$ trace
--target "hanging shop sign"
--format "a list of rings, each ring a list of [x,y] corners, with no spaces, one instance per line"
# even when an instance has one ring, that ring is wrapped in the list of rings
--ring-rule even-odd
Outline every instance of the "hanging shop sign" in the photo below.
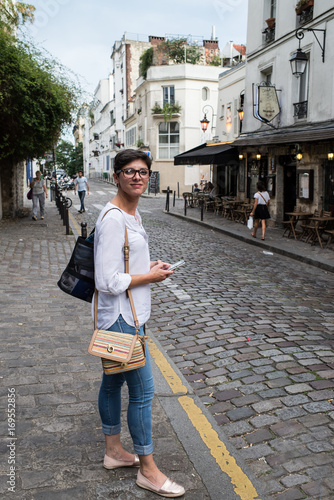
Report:
[[[280,112],[280,107],[279,105],[276,87],[273,85],[269,85],[262,84],[258,85],[255,85],[255,90],[253,84],[253,99],[254,117],[263,122],[268,124],[273,127],[270,123]]]

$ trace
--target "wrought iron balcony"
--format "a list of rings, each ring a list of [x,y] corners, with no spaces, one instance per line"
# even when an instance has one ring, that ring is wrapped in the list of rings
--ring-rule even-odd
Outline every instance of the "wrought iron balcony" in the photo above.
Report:
[[[269,43],[275,40],[275,27],[271,28],[267,28],[262,32],[264,36],[264,43]]]
[[[302,101],[304,102],[295,103],[293,104],[294,108],[294,117],[299,118],[297,119],[305,118],[307,117],[308,101]]]
[[[299,26],[303,25],[313,20],[313,6],[310,6],[309,8],[302,11],[300,15],[299,13]]]

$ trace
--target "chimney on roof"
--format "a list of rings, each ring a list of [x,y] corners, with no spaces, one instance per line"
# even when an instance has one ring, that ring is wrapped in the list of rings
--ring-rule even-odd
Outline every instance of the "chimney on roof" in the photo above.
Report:
[[[212,33],[211,40],[216,40],[215,25],[213,25],[212,28]]]

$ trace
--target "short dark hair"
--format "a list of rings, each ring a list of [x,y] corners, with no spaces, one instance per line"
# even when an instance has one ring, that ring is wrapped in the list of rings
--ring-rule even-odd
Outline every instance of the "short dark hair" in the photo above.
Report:
[[[257,190],[261,192],[266,190],[264,183],[261,181],[260,180],[257,184]]]
[[[152,162],[151,158],[146,152],[138,150],[126,149],[119,152],[116,156],[114,162],[114,172],[116,173],[124,167],[133,161],[138,159],[143,161],[147,166],[150,171]]]

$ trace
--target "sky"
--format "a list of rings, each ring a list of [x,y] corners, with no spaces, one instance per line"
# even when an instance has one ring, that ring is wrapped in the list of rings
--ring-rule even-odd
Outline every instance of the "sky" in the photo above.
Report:
[[[133,35],[139,34],[139,40],[147,40],[148,35],[160,36],[171,35],[192,35],[199,38],[210,39],[212,34],[212,26],[215,25],[215,34],[219,41],[219,48],[223,49],[227,42],[232,41],[237,44],[246,44],[247,18],[247,0],[143,0],[139,1],[133,0],[55,0],[25,0],[35,6],[35,22],[26,29],[37,45],[44,48],[54,57],[80,77],[82,88],[92,95],[100,79],[107,77],[111,69],[110,56],[114,42],[121,39],[125,31],[130,39],[134,39]]]

